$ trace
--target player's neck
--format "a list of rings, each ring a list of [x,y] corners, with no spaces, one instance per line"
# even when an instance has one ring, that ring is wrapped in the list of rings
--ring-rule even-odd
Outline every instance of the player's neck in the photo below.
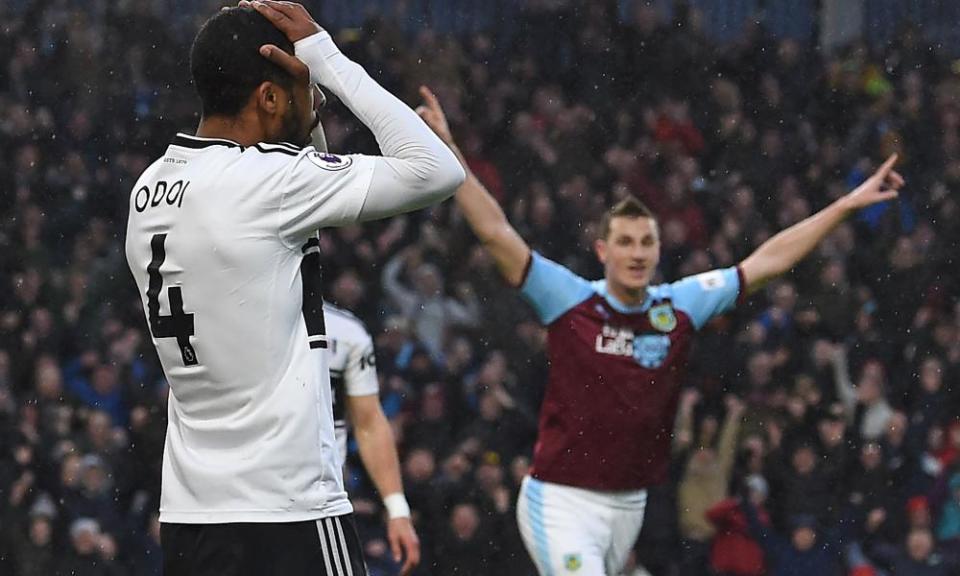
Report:
[[[607,280],[607,292],[622,304],[628,307],[633,307],[642,305],[646,298],[646,287],[635,289],[630,289],[609,280]]]
[[[237,117],[217,116],[202,117],[196,132],[196,136],[204,138],[214,138],[232,141],[246,147],[251,146],[265,140],[261,130],[252,127],[241,115]]]

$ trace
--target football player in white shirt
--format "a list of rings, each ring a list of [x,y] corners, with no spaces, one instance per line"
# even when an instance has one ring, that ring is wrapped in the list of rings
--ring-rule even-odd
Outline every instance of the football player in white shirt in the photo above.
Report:
[[[454,156],[414,113],[347,58],[299,4],[260,2],[220,11],[203,25],[191,49],[191,72],[203,109],[196,136],[178,135],[163,156],[146,169],[130,192],[126,255],[170,389],[160,511],[165,573],[179,575],[362,575],[366,573],[343,484],[335,440],[320,288],[317,275],[300,273],[317,243],[317,229],[385,217],[448,199],[465,175]],[[376,136],[384,156],[334,156],[305,145],[318,118],[314,105],[315,83],[335,94]]]
[[[326,302],[324,312],[328,343],[330,377],[333,390],[333,414],[341,468],[345,465],[347,449],[347,419],[353,429],[362,462],[382,498],[389,517],[387,536],[395,561],[405,560],[401,572],[405,575],[419,563],[420,552],[418,538],[410,519],[410,509],[403,493],[399,462],[393,432],[380,404],[373,339],[362,322],[351,313]]]

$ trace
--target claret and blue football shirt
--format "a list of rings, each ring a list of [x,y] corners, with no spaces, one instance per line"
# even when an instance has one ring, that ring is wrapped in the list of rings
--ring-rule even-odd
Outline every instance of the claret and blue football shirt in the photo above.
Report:
[[[545,481],[598,490],[635,490],[666,482],[670,458],[673,425],[692,338],[711,318],[734,308],[741,292],[742,276],[737,267],[715,270],[670,283],[648,287],[646,299],[641,306],[627,307],[607,291],[606,282],[586,280],[535,252],[521,287],[522,296],[531,304],[548,331],[549,377],[540,419],[532,476]]]

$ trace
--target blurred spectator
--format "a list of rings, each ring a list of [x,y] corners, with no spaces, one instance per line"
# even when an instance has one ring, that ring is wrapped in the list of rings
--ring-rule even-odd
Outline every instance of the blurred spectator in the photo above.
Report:
[[[870,550],[870,555],[877,564],[889,570],[891,574],[909,576],[947,576],[954,574],[960,564],[944,558],[937,553],[933,535],[929,529],[921,528],[915,528],[909,532],[903,546],[877,545]]]
[[[837,576],[841,574],[840,557],[841,552],[832,536],[818,530],[818,522],[814,516],[807,514],[799,514],[791,517],[789,521],[789,537],[785,537],[773,528],[765,526],[760,522],[756,509],[749,503],[744,503],[743,508],[747,518],[751,534],[763,547],[770,574],[777,576],[795,576],[815,574],[827,576]]]
[[[443,348],[442,343],[451,328],[457,326],[472,327],[476,325],[479,315],[479,304],[472,293],[464,284],[459,291],[460,300],[444,296],[444,279],[438,266],[422,261],[420,250],[410,249],[397,255],[385,265],[382,278],[384,289],[403,315],[412,321],[415,334],[435,358],[441,358]],[[398,279],[404,269],[412,275],[413,289],[408,288]]]
[[[49,497],[37,500],[31,509],[26,524],[20,527],[20,531],[16,538],[16,561],[17,569],[16,573],[25,576],[41,576],[54,573],[56,564],[57,556],[54,543],[54,521],[56,517],[56,509]]]
[[[948,499],[943,508],[937,528],[937,537],[940,542],[951,546],[960,550],[960,471],[951,477],[948,486],[949,491],[948,495]]]
[[[766,565],[763,549],[751,535],[746,516],[737,498],[729,498],[718,503],[707,511],[707,518],[714,525],[716,533],[711,545],[710,568],[717,574],[723,576],[762,576],[766,574]],[[764,505],[769,493],[768,484],[762,476],[754,474],[745,478],[746,496],[756,510],[759,523],[763,526],[770,527],[770,519]]]
[[[705,574],[704,568],[708,562],[711,541],[715,532],[714,524],[708,519],[708,511],[726,497],[733,468],[737,441],[741,420],[745,407],[743,403],[731,395],[726,399],[727,411],[716,447],[709,445],[702,445],[696,448],[687,461],[686,469],[678,487],[678,507],[680,535],[683,539],[684,559],[681,565],[681,573],[685,576],[696,576]]]
[[[126,573],[114,562],[118,547],[110,536],[101,533],[98,523],[94,519],[84,518],[79,518],[71,524],[69,532],[70,548],[64,555],[60,556],[59,566],[55,573],[56,575],[95,576],[120,576]]]

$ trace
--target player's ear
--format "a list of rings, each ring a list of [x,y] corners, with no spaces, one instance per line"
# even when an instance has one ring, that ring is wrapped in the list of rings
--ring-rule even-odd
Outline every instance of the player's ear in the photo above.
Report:
[[[282,109],[282,104],[285,100],[287,96],[284,90],[278,84],[268,81],[264,81],[255,89],[255,96],[258,108],[267,114],[274,115],[281,113]]]
[[[606,240],[602,239],[596,239],[594,242],[594,249],[598,259],[602,264],[606,264],[607,258],[607,254],[608,246]]]

